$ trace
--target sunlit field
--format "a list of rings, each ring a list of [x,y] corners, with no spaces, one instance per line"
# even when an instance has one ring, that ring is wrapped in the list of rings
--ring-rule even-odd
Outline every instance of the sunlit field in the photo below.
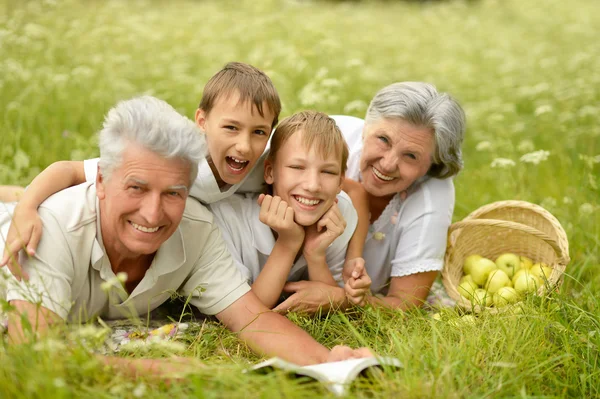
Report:
[[[383,86],[396,81],[427,81],[457,97],[467,112],[468,128],[463,150],[465,169],[455,180],[457,198],[454,219],[458,221],[482,205],[504,199],[521,199],[541,205],[559,218],[569,238],[571,260],[560,293],[547,298],[529,298],[518,313],[480,314],[474,323],[460,322],[458,309],[444,309],[438,321],[425,311],[398,313],[370,309],[313,319],[294,314],[287,316],[325,345],[370,346],[379,354],[399,357],[405,368],[371,380],[360,380],[350,388],[350,397],[388,398],[393,397],[600,397],[600,250],[600,3],[596,0],[562,1],[558,0],[329,2],[311,1],[38,1],[0,0],[0,184],[25,185],[48,164],[61,159],[79,160],[98,155],[94,136],[107,110],[119,100],[147,93],[164,99],[192,119],[207,79],[230,60],[244,61],[263,69],[273,80],[284,102],[283,117],[304,108],[362,117],[373,94]],[[0,342],[0,397],[31,398],[109,397],[294,398],[332,395],[318,384],[303,384],[279,374],[256,376],[240,373],[246,366],[259,360],[235,336],[211,320],[192,325],[179,340],[142,348],[133,347],[117,352],[121,356],[169,357],[171,353],[198,358],[202,365],[186,379],[165,383],[152,378],[131,379],[99,366],[91,353],[111,350],[103,344],[109,333],[104,328],[72,327],[38,343],[14,348]],[[170,317],[189,321],[192,316],[176,313]]]

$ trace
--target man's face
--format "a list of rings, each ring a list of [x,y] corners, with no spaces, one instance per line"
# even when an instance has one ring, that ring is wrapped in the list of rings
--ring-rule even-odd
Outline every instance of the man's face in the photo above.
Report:
[[[103,242],[107,252],[117,254],[121,258],[132,258],[155,253],[158,249],[173,233],[177,228],[183,215],[190,182],[190,166],[188,162],[178,159],[166,159],[138,145],[129,143],[124,150],[121,165],[116,168],[108,180],[104,179],[98,172],[97,185],[97,195],[100,201],[100,216]]]
[[[211,168],[219,185],[240,183],[253,167],[264,151],[267,144],[275,116],[264,102],[263,107],[264,117],[257,110],[250,102],[239,103],[239,93],[235,92],[230,95],[224,95],[218,98],[214,106],[207,115],[203,110],[198,109],[195,116],[198,126],[204,130],[206,134]]]
[[[330,153],[324,159],[314,147],[307,149],[302,142],[302,131],[298,131],[291,136],[279,150],[273,162],[265,161],[265,181],[273,186],[273,194],[282,198],[294,211],[294,218],[297,223],[303,226],[310,226],[317,222],[331,207],[340,191],[343,178],[341,174],[341,158],[339,154]]]

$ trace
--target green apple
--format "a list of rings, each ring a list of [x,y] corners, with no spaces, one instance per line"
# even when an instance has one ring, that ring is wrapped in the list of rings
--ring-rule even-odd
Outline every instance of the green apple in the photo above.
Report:
[[[458,291],[461,295],[469,300],[471,300],[473,293],[478,287],[474,282],[470,281],[465,281],[458,285]]]
[[[524,274],[530,274],[529,269],[525,269],[523,268],[519,270],[518,270],[512,278],[512,282],[513,286],[518,277]]]
[[[497,258],[495,263],[499,269],[504,271],[508,276],[508,277],[512,277],[521,267],[521,260],[519,256],[511,253],[506,253],[501,255]]]
[[[464,260],[463,267],[463,272],[466,276],[467,275],[471,274],[471,271],[473,266],[478,260],[482,258],[482,256],[475,254],[472,255],[470,255]]]
[[[471,282],[471,283],[476,285],[476,284],[473,280],[471,275],[464,275],[460,280],[459,284],[461,284],[466,281]]]
[[[493,301],[493,295],[487,291],[483,289],[479,288],[474,291],[472,296],[472,300],[474,304],[483,306],[487,307],[492,305]]]
[[[467,324],[474,324],[476,323],[476,319],[475,316],[468,314],[470,315],[462,315],[460,319],[462,323]]]
[[[540,285],[540,281],[537,277],[530,273],[525,273],[518,277],[515,282],[514,285],[515,290],[521,294],[526,294],[535,292]]]
[[[474,282],[478,285],[483,286],[485,283],[489,275],[492,271],[498,269],[495,263],[489,259],[482,257],[475,262],[472,266],[470,275],[471,275]]]
[[[529,269],[533,265],[533,261],[529,258],[524,256],[520,256],[521,266],[521,268]]]
[[[497,292],[500,288],[512,285],[511,281],[508,275],[502,269],[498,269],[492,271],[489,275],[485,285],[485,287],[489,293],[493,294]]]
[[[439,312],[431,315],[432,319],[439,321],[441,320],[441,315]]]
[[[508,305],[506,304],[514,303],[520,300],[520,297],[518,293],[514,288],[510,287],[501,287],[493,296],[493,302],[496,307],[502,307]]]
[[[542,282],[548,281],[552,272],[553,269],[549,267],[544,263],[536,263],[532,267],[531,266],[530,273],[535,276]]]

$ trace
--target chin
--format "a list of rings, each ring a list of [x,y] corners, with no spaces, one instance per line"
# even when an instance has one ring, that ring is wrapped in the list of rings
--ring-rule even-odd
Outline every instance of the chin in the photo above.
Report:
[[[307,215],[301,215],[295,214],[295,220],[297,224],[304,227],[308,227],[318,222],[319,218],[312,217]]]

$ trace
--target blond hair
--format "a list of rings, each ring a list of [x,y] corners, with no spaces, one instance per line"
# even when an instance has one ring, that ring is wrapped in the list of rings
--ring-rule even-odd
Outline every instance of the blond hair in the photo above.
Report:
[[[231,62],[223,66],[225,67],[211,77],[205,86],[199,108],[208,115],[214,106],[217,100],[223,96],[227,97],[237,92],[240,97],[238,102],[243,103],[250,102],[258,111],[261,116],[264,117],[263,105],[265,102],[269,110],[273,112],[274,118],[271,127],[276,127],[281,110],[281,102],[278,94],[271,80],[265,73],[254,67],[248,64],[237,62]]]
[[[341,174],[344,175],[347,167],[346,163],[348,158],[349,150],[340,130],[333,119],[321,112],[313,111],[302,111],[286,118],[279,124],[273,134],[268,158],[274,163],[277,153],[292,135],[302,129],[302,144],[309,149],[315,147],[319,155],[325,158],[330,154],[336,154],[340,157],[341,169]]]

